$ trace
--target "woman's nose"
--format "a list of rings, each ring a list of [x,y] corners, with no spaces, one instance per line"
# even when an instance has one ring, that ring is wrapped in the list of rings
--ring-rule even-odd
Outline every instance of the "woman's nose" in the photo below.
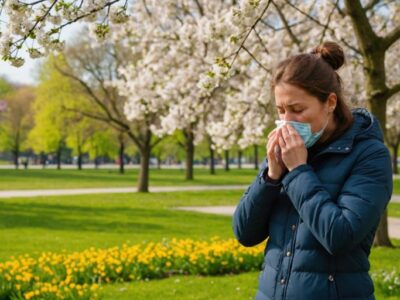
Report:
[[[291,118],[290,113],[285,113],[282,120],[285,121],[292,121],[292,116]]]

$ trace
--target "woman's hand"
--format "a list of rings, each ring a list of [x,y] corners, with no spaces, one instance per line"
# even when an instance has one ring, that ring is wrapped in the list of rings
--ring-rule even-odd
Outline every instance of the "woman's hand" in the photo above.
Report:
[[[278,129],[277,135],[278,135],[279,144],[281,151],[282,160],[286,167],[291,171],[295,168],[307,162],[307,154],[308,156],[307,150],[304,145],[304,143],[302,139],[295,129],[289,124],[285,124],[285,125]]]
[[[277,180],[282,176],[286,169],[286,167],[283,162],[281,156],[281,150],[280,150],[277,130],[273,130],[268,136],[268,141],[266,146],[267,150],[268,170],[268,177],[274,180]]]

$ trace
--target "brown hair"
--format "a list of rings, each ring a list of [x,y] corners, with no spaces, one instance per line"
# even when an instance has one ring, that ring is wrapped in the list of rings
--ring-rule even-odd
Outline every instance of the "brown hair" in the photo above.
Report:
[[[319,99],[322,103],[326,102],[330,93],[335,93],[337,97],[337,103],[334,112],[335,119],[337,124],[337,128],[333,138],[335,138],[342,134],[352,123],[353,118],[349,107],[345,102],[343,94],[342,81],[340,77],[336,71],[344,64],[345,60],[343,49],[337,43],[331,42],[325,42],[315,48],[309,53],[299,54],[288,58],[280,62],[271,83],[272,92],[278,84],[283,83],[294,85],[304,90]]]

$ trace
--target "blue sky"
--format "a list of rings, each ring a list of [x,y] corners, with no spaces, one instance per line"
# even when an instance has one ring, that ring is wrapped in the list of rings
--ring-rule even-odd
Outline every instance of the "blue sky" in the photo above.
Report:
[[[25,53],[21,56],[25,59],[25,63],[22,67],[18,68],[12,66],[7,62],[0,60],[0,76],[6,78],[12,82],[16,83],[33,85],[33,84],[37,83],[38,70],[38,66],[43,59],[30,59],[28,54]],[[61,39],[65,39],[67,46],[70,41],[73,41],[74,36],[79,30],[83,25],[83,23],[78,23],[76,24],[72,24],[64,29],[61,35]]]

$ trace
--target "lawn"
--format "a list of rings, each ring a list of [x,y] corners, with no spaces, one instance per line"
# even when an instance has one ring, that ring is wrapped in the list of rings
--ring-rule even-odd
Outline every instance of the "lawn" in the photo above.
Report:
[[[394,217],[400,218],[400,203],[398,203],[392,202],[394,203],[389,203],[388,212],[389,216]]]
[[[84,169],[80,171],[76,170],[34,169],[23,170],[5,169],[0,169],[0,190],[52,189],[85,188],[137,187],[138,169],[128,169],[125,174],[119,174],[117,169]],[[174,186],[178,185],[182,186],[193,185],[225,185],[248,184],[253,180],[258,171],[253,169],[232,169],[228,172],[220,169],[216,169],[216,175],[210,175],[209,170],[205,169],[195,169],[193,181],[185,180],[185,170],[181,169],[150,169],[150,187],[155,186]]]
[[[139,194],[118,194],[7,199],[0,199],[0,235],[2,239],[0,250],[0,261],[8,260],[12,255],[29,253],[34,256],[44,251],[80,251],[89,247],[108,248],[125,243],[134,244],[144,241],[159,241],[165,238],[174,238],[208,239],[216,235],[225,238],[232,238],[231,217],[172,210],[174,206],[203,205],[233,205],[238,202],[243,191],[211,191],[209,192],[182,192]],[[240,299],[252,299],[257,287],[257,271],[244,274],[214,277],[182,276],[174,276],[167,279],[105,285],[103,291],[106,299]],[[380,269],[391,270],[394,261],[400,261],[400,249],[376,249],[372,250],[371,259],[372,271]],[[389,205],[389,215],[398,215],[399,203]],[[389,299],[382,296],[378,290],[376,299]],[[400,241],[395,240],[396,245],[400,247]]]
[[[71,169],[64,170],[46,169],[27,169],[29,170],[0,169],[0,190],[52,189],[89,188],[136,187],[137,183],[138,169],[128,169],[125,174],[121,175],[116,169],[85,169],[80,171]],[[150,180],[149,184],[150,188],[154,186],[178,186],[201,185],[248,185],[255,177],[258,171],[253,169],[232,169],[228,172],[221,169],[216,170],[217,175],[210,175],[209,169],[195,169],[194,174],[194,180],[191,181],[185,180],[185,170],[181,169],[150,169]],[[400,179],[394,179],[394,194],[400,194]]]
[[[232,237],[230,222],[231,218],[227,216],[219,216],[172,210],[173,206],[202,205],[235,205],[238,201],[243,191],[209,191],[205,192],[185,192],[138,194],[108,194],[73,196],[45,197],[18,199],[0,199],[0,234],[1,238],[0,261],[12,255],[45,251],[60,251],[64,249],[68,251],[81,250],[94,246],[104,248],[119,245],[125,242],[138,243],[146,240],[159,241],[163,238],[183,238],[206,239],[215,235],[223,237]]]

